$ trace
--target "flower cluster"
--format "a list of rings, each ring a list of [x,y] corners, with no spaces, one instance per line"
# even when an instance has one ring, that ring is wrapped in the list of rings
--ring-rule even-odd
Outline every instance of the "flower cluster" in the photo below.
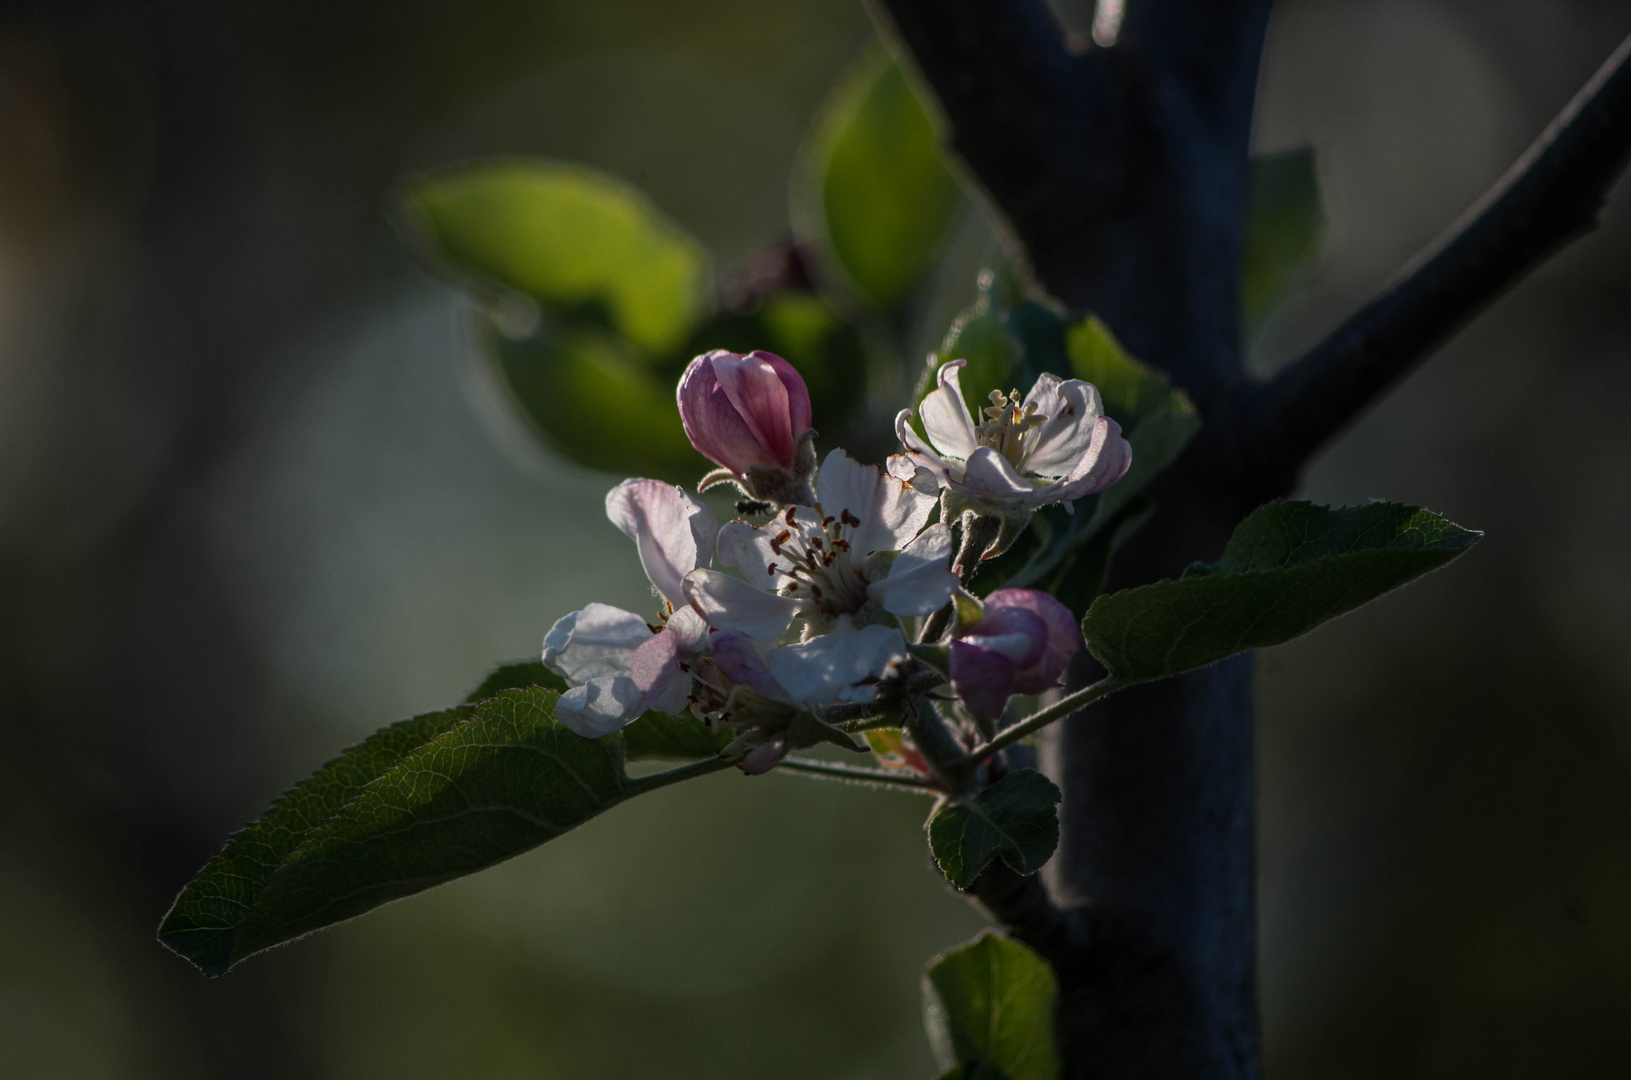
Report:
[[[698,492],[725,482],[738,487],[767,520],[719,522],[693,494],[651,478],[626,480],[607,494],[606,515],[634,543],[659,605],[652,618],[595,602],[557,621],[544,641],[543,660],[570,686],[557,703],[557,719],[583,737],[603,738],[651,711],[694,718],[732,736],[724,753],[747,773],[767,772],[794,750],[821,742],[864,748],[833,716],[912,697],[905,687],[948,682],[956,705],[976,723],[1000,719],[1011,695],[1040,693],[1054,687],[1082,641],[1071,612],[1047,593],[1002,589],[981,601],[969,594],[954,566],[955,527],[968,534],[972,514],[1026,515],[1039,504],[1070,501],[1114,483],[1126,470],[1131,453],[1091,385],[1044,376],[1027,396],[994,394],[984,422],[973,424],[962,402],[958,360],[941,367],[938,388],[924,399],[918,414],[933,446],[918,437],[905,411],[895,425],[906,450],[879,469],[834,448],[817,467],[809,394],[795,368],[774,354],[715,352],[693,359],[678,384],[677,401],[685,432],[698,450],[721,467],[700,482]]]

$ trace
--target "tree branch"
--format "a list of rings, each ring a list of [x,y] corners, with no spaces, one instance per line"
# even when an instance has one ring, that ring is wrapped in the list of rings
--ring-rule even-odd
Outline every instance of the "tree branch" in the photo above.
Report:
[[[1629,37],[1506,175],[1443,236],[1408,265],[1382,295],[1262,387],[1249,389],[1220,427],[1237,434],[1241,475],[1270,477],[1279,490],[1289,489],[1307,460],[1377,398],[1490,303],[1563,246],[1594,229],[1609,191],[1631,158],[1631,41]]]

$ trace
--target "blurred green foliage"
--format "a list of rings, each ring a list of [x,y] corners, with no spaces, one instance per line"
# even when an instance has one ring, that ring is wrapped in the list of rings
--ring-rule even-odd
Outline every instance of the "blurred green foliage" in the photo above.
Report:
[[[1058,994],[1058,982],[1046,962],[1028,947],[989,931],[973,941],[939,956],[924,969],[923,989],[926,1024],[938,1064],[949,1075],[971,1080],[1058,1080],[1062,1069],[1054,1039],[1054,1012]]]
[[[1266,319],[1306,277],[1319,252],[1324,233],[1325,219],[1312,147],[1255,157],[1252,167],[1246,231],[1242,289],[1243,317],[1248,339],[1255,337]]]

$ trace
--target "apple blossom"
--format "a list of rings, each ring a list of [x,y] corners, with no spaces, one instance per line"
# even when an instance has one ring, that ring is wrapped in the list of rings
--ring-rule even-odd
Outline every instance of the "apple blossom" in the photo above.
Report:
[[[953,689],[974,716],[990,720],[1000,717],[1011,693],[1035,694],[1056,685],[1070,661],[1083,644],[1080,630],[1070,609],[1049,594],[1029,589],[1002,589],[986,597],[979,622],[959,633],[949,644],[949,673]]]
[[[684,430],[695,448],[722,468],[704,478],[699,491],[723,482],[734,482],[751,497],[781,505],[808,498],[808,479],[815,466],[810,398],[802,378],[784,358],[760,350],[745,355],[717,350],[694,358],[679,381],[676,396]]]
[[[907,450],[906,461],[891,464],[920,486],[931,475],[940,486],[981,511],[999,516],[1052,503],[1066,503],[1108,488],[1122,478],[1131,462],[1131,450],[1116,422],[1104,415],[1099,393],[1090,383],[1043,373],[1021,403],[1017,389],[1006,395],[994,390],[980,424],[971,419],[960,388],[959,375],[966,361],[953,359],[938,368],[936,389],[924,398],[917,411],[929,441],[920,438],[911,425],[912,410],[901,410],[896,419],[896,433]]]
[[[555,708],[559,721],[579,734],[596,739],[622,728],[650,708],[676,714],[685,708],[692,688],[686,664],[706,650],[708,626],[684,598],[683,575],[710,561],[718,528],[714,518],[700,503],[677,487],[650,479],[633,479],[616,486],[605,499],[608,518],[636,542],[642,566],[664,604],[655,628],[637,614],[596,602],[557,621],[544,640],[543,662],[570,684]]]

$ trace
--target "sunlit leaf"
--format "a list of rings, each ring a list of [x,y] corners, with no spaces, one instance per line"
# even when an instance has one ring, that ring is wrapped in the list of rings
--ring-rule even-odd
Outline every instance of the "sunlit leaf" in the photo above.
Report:
[[[961,1080],[1058,1080],[1062,1068],[1055,1040],[1054,1013],[1059,992],[1057,979],[1047,962],[1026,946],[989,931],[973,941],[943,954],[926,966],[923,983],[925,1023],[938,1067]]]
[[[879,48],[847,74],[822,114],[802,155],[799,204],[847,277],[872,306],[887,310],[905,302],[933,265],[964,202],[958,183],[945,162],[934,129],[908,78]]]
[[[940,808],[928,824],[930,849],[938,865],[952,885],[966,889],[992,860],[999,857],[1017,873],[1028,874],[1038,870],[1050,857],[1058,842],[1058,822],[1055,807],[1062,797],[1058,788],[1044,775],[1033,769],[1023,769],[1010,773],[972,797],[950,801]]]
[[[1243,267],[1243,307],[1248,336],[1252,336],[1275,307],[1305,278],[1318,253],[1325,223],[1313,150],[1307,147],[1253,159]]]
[[[511,290],[554,310],[602,304],[616,330],[648,354],[658,355],[679,347],[704,309],[708,274],[705,254],[692,238],[662,217],[644,196],[616,180],[578,166],[546,162],[507,161],[463,167],[419,178],[406,187],[401,206],[411,234],[433,262],[463,279]]]
[[[1274,501],[1258,509],[1237,528],[1217,565],[1191,567],[1182,577],[1103,596],[1094,602],[1082,624],[1088,647],[1115,679],[1131,682],[1154,679],[1209,664],[1239,652],[1286,642],[1459,556],[1481,537],[1423,509],[1396,504],[1376,503],[1335,510],[1306,503]]]

